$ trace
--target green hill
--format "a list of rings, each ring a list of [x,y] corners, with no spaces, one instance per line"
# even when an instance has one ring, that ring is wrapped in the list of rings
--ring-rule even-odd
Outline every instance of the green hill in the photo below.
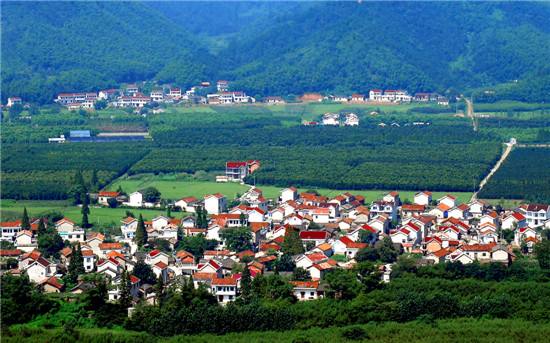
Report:
[[[550,15],[550,5],[534,3],[403,2],[394,4],[370,2],[339,2],[321,4],[280,22],[253,39],[235,42],[226,50],[236,68],[230,75],[244,88],[253,92],[286,94],[307,91],[368,91],[371,87],[404,88],[412,91],[468,87],[496,84],[512,80],[543,75],[550,69],[550,34],[547,19]]]
[[[410,91],[435,90],[442,92],[454,89],[462,91],[500,85],[496,96],[532,101],[547,100],[550,65],[550,7],[549,3],[527,2],[323,2],[294,3],[282,2],[123,2],[2,2],[2,100],[14,95],[22,96],[28,101],[50,102],[55,92],[94,89],[137,80],[154,79],[186,86],[203,79],[227,78],[236,81],[234,86],[255,95],[277,95],[298,94],[306,91],[365,92],[374,87],[404,88]]]
[[[140,3],[95,2],[2,2],[2,77],[3,101],[9,95],[21,95],[27,100],[43,102],[51,101],[56,92],[91,90],[114,85],[118,83],[155,78],[160,71],[161,76],[172,73],[173,77],[164,77],[165,81],[172,81],[176,76],[182,84],[195,82],[209,75],[206,65],[208,61],[208,54],[203,50],[199,41],[163,16]],[[162,72],[173,69],[175,64],[179,68],[177,73]]]

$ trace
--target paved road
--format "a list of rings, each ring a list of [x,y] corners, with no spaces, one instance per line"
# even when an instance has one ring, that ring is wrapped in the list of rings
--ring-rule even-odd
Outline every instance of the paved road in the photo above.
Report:
[[[494,174],[499,169],[502,164],[506,159],[510,153],[512,149],[516,144],[516,140],[513,138],[507,143],[503,143],[507,146],[506,147],[503,153],[500,158],[488,174],[480,183],[478,191],[475,192],[472,196],[471,201],[473,201],[477,199],[477,195],[483,188]]]

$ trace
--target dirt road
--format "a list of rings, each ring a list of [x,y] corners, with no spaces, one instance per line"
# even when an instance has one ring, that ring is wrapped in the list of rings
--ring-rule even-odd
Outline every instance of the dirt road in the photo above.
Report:
[[[476,131],[478,131],[478,123],[475,117],[473,106],[473,102],[469,99],[465,97],[463,97],[464,101],[466,102],[467,108],[467,116],[471,118],[473,126],[473,130]]]
[[[478,191],[475,192],[472,196],[471,201],[473,201],[477,199],[477,195],[483,188],[487,183],[492,176],[496,173],[502,164],[506,159],[510,153],[512,149],[516,144],[516,140],[513,138],[511,138],[509,143],[504,143],[506,146],[500,158],[488,174],[480,183]]]

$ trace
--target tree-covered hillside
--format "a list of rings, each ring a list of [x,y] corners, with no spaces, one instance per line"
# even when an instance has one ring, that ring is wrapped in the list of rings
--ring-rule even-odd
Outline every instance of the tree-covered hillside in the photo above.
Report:
[[[497,85],[495,98],[504,97],[530,101],[547,101],[547,82],[550,71],[550,7],[549,3],[445,2],[318,2],[298,3],[276,2],[182,2],[141,3],[137,2],[2,2],[2,100],[18,94],[28,101],[48,102],[56,92],[94,89],[137,80],[152,79],[186,86],[203,79],[226,78],[235,81],[234,86],[254,95],[278,95],[297,94],[307,91],[348,92],[365,92],[374,87],[406,89],[410,91],[433,90],[443,92],[452,88],[462,92]]]
[[[299,93],[303,91],[367,91],[373,87],[402,87],[412,91],[468,87],[495,84],[528,77],[540,76],[550,69],[550,29],[547,22],[550,12],[548,4],[529,3],[403,2],[398,3],[354,2],[320,3],[299,15],[282,19],[269,30],[251,40],[235,41],[227,50],[236,69],[231,74],[245,89],[261,93]]]
[[[112,86],[119,83],[154,78],[158,76],[172,82],[176,78],[183,84],[195,82],[209,75],[206,65],[211,64],[199,41],[163,16],[140,3],[93,2],[2,2],[2,100],[9,96],[18,95],[29,101],[46,102],[52,100],[55,93],[62,91],[83,91]],[[177,72],[164,72],[176,68]]]

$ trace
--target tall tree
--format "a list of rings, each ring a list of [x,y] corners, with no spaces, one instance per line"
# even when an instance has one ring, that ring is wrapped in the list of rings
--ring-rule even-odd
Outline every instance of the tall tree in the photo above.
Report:
[[[291,255],[296,255],[304,253],[304,248],[301,239],[300,239],[298,231],[293,229],[289,228],[285,235],[285,238],[281,246],[283,253]]]
[[[130,275],[129,273],[126,269],[122,271],[121,278],[119,286],[120,293],[119,302],[120,305],[126,308],[128,308],[131,304],[132,297],[131,292],[131,284]]]
[[[156,302],[157,305],[161,305],[162,304],[162,300],[164,296],[164,281],[162,275],[163,274],[160,274],[157,279],[154,287]]]
[[[78,280],[78,276],[84,274],[85,272],[80,244],[72,247],[72,252],[71,257],[68,268],[68,272],[69,280],[74,283]]]
[[[168,218],[172,218],[171,212],[171,208],[172,207],[168,206],[166,208],[166,215]]]
[[[84,228],[88,228],[92,225],[90,225],[88,216],[90,212],[89,207],[89,198],[88,194],[85,194],[84,199],[84,200],[81,211],[82,215],[82,222],[81,226]]]
[[[24,230],[31,230],[31,227],[27,211],[26,207],[24,207],[24,209],[21,220],[21,229]]]
[[[138,221],[138,222],[135,235],[134,240],[139,247],[141,247],[146,244],[148,240],[148,236],[142,215],[140,214]]]
[[[542,269],[546,270],[550,270],[550,240],[546,239],[544,239],[539,243],[535,245],[535,250],[534,248],[535,255],[538,261],[541,268]]]
[[[99,183],[97,174],[97,170],[95,168],[92,172],[91,181],[90,180],[91,188],[94,192],[95,191],[99,189]]]
[[[241,278],[241,298],[245,303],[250,301],[252,289],[252,281],[251,274],[249,268],[245,265]]]
[[[250,249],[252,248],[251,237],[252,239],[251,231],[246,227],[240,227],[234,228],[225,229],[221,232],[220,237],[224,240],[226,245],[231,251],[235,251],[239,252]]]
[[[143,261],[143,259],[139,259],[136,263],[132,272],[134,276],[138,277],[141,281],[142,284],[154,284],[156,280],[156,277],[150,266]]]
[[[40,218],[39,221],[37,231],[37,235],[40,236],[46,233],[47,231],[46,224],[45,226],[44,218]]]

